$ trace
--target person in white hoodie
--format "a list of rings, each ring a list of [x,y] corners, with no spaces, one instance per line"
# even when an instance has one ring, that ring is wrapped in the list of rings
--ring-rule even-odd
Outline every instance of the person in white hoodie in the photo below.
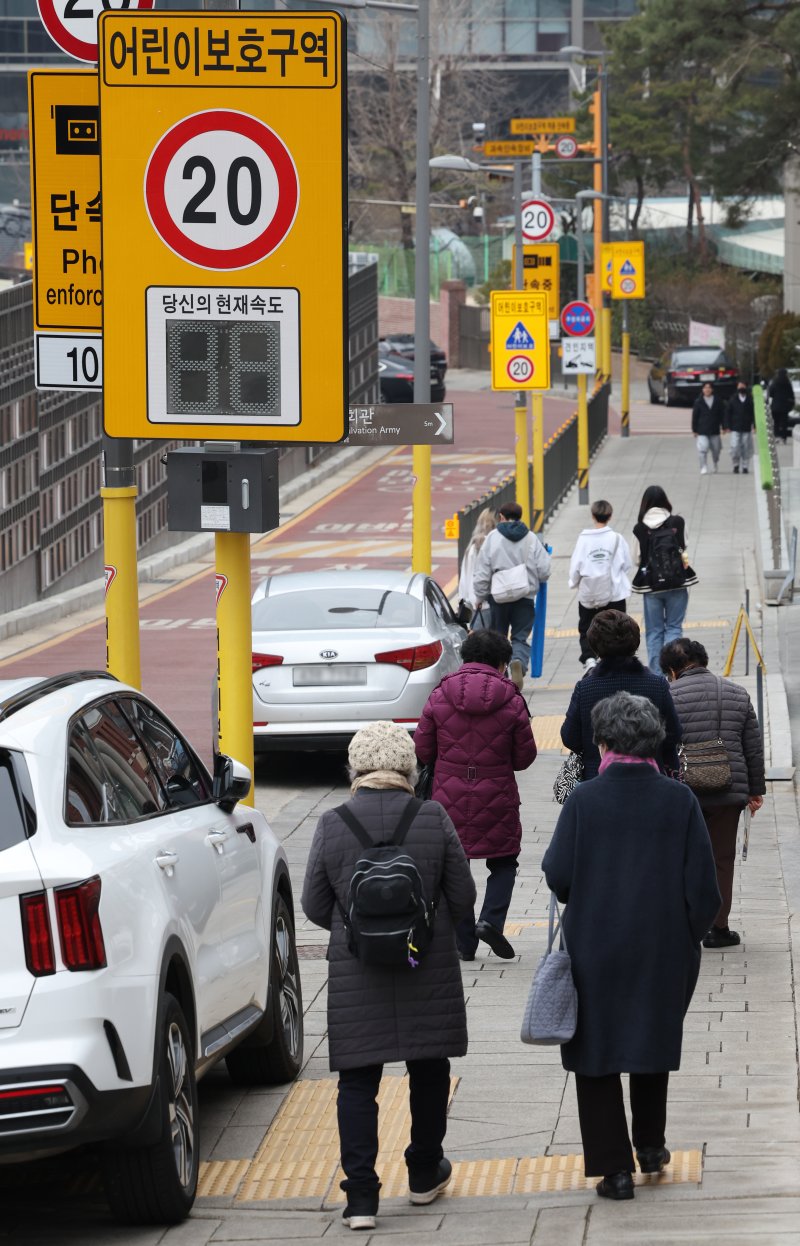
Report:
[[[637,522],[632,531],[639,545],[639,566],[632,583],[633,591],[644,594],[644,618],[649,667],[658,673],[661,648],[680,637],[688,606],[688,586],[698,583],[696,574],[688,563],[686,552],[687,539],[684,518],[672,512],[672,506],[663,488],[650,485],[644,492]]]
[[[625,613],[627,597],[631,590],[631,582],[627,573],[633,566],[628,542],[609,525],[614,510],[607,500],[598,500],[590,506],[594,526],[581,530],[572,556],[569,571],[569,589],[578,589],[580,662],[588,670],[596,664],[596,659],[587,640],[587,632],[596,613],[611,608]]]

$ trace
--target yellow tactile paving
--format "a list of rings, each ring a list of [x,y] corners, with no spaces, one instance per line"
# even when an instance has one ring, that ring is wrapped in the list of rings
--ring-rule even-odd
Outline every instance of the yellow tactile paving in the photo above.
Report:
[[[201,1163],[198,1184],[198,1197],[223,1197],[235,1194],[247,1172],[252,1161],[246,1160],[227,1160],[223,1161],[210,1161]]]
[[[597,1182],[597,1177],[585,1178],[582,1153],[524,1158],[520,1160],[512,1192],[516,1194],[528,1194],[593,1189]],[[674,1152],[669,1166],[658,1176],[646,1176],[637,1172],[634,1177],[635,1184],[647,1184],[700,1183],[702,1175],[702,1152],[698,1150]]]
[[[684,622],[684,631],[687,635],[693,630],[713,630],[731,627],[730,619],[709,619],[707,620],[693,620]],[[578,638],[579,633],[577,628],[547,628],[544,635],[548,639],[561,639]],[[632,615],[641,628],[643,624],[643,615]]]
[[[444,1193],[444,1197],[473,1197],[506,1195],[513,1192],[514,1181],[519,1161],[515,1156],[511,1158],[454,1162],[452,1181]],[[399,1158],[378,1166],[381,1182],[381,1198],[405,1198],[408,1192],[408,1176],[405,1160]],[[328,1200],[332,1204],[344,1203],[346,1194],[338,1187],[344,1174],[339,1170]]]
[[[565,716],[561,715],[534,716],[531,720],[531,726],[538,751],[550,751],[554,750],[566,752],[563,748],[560,735],[560,731]]]
[[[535,921],[526,920],[522,921],[505,922],[503,933],[507,936],[519,936],[523,930],[538,927],[548,927],[549,923],[547,920],[541,920]]]

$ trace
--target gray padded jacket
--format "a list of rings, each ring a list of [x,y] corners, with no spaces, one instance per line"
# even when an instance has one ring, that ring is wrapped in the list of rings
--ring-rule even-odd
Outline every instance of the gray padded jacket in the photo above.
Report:
[[[309,920],[331,932],[327,955],[329,966],[328,997],[328,1029],[330,1069],[334,1071],[391,1062],[465,1055],[467,1048],[466,1010],[453,926],[472,911],[477,891],[465,855],[452,822],[439,802],[424,801],[403,843],[420,870],[428,900],[439,897],[432,943],[418,969],[366,966],[349,951],[342,917],[355,864],[362,850],[356,837],[333,810],[326,811],[319,820],[311,848],[302,895],[302,908]],[[409,795],[400,790],[361,789],[347,804],[376,844],[387,840],[399,821]]]
[[[721,735],[727,750],[732,774],[732,785],[724,794],[697,796],[702,806],[737,805],[743,808],[751,795],[763,795],[766,791],[763,752],[756,715],[746,689],[729,680],[722,678]],[[682,725],[684,743],[697,743],[716,737],[718,726],[717,676],[704,667],[692,667],[681,674],[670,686],[678,716]]]

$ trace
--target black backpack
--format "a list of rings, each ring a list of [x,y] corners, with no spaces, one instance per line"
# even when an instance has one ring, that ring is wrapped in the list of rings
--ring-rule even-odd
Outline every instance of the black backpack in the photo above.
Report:
[[[423,802],[415,798],[410,798],[390,839],[376,845],[347,805],[339,806],[335,811],[357,838],[364,851],[357,861],[350,881],[346,910],[342,909],[349,949],[363,964],[390,968],[417,967],[432,940],[435,905],[428,905],[421,875],[413,858],[402,850],[403,841]]]
[[[649,535],[648,554],[648,583],[651,591],[659,592],[683,587],[685,583],[685,571],[682,552],[678,544],[675,528],[662,527],[652,530]]]

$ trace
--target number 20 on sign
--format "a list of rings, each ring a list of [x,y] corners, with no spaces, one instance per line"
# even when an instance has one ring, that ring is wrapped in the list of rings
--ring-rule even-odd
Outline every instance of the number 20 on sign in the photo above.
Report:
[[[346,399],[343,22],[336,13],[219,13],[105,13],[100,20],[100,99],[103,134],[102,165],[106,431],[116,436],[330,442],[343,438],[347,413]]]

